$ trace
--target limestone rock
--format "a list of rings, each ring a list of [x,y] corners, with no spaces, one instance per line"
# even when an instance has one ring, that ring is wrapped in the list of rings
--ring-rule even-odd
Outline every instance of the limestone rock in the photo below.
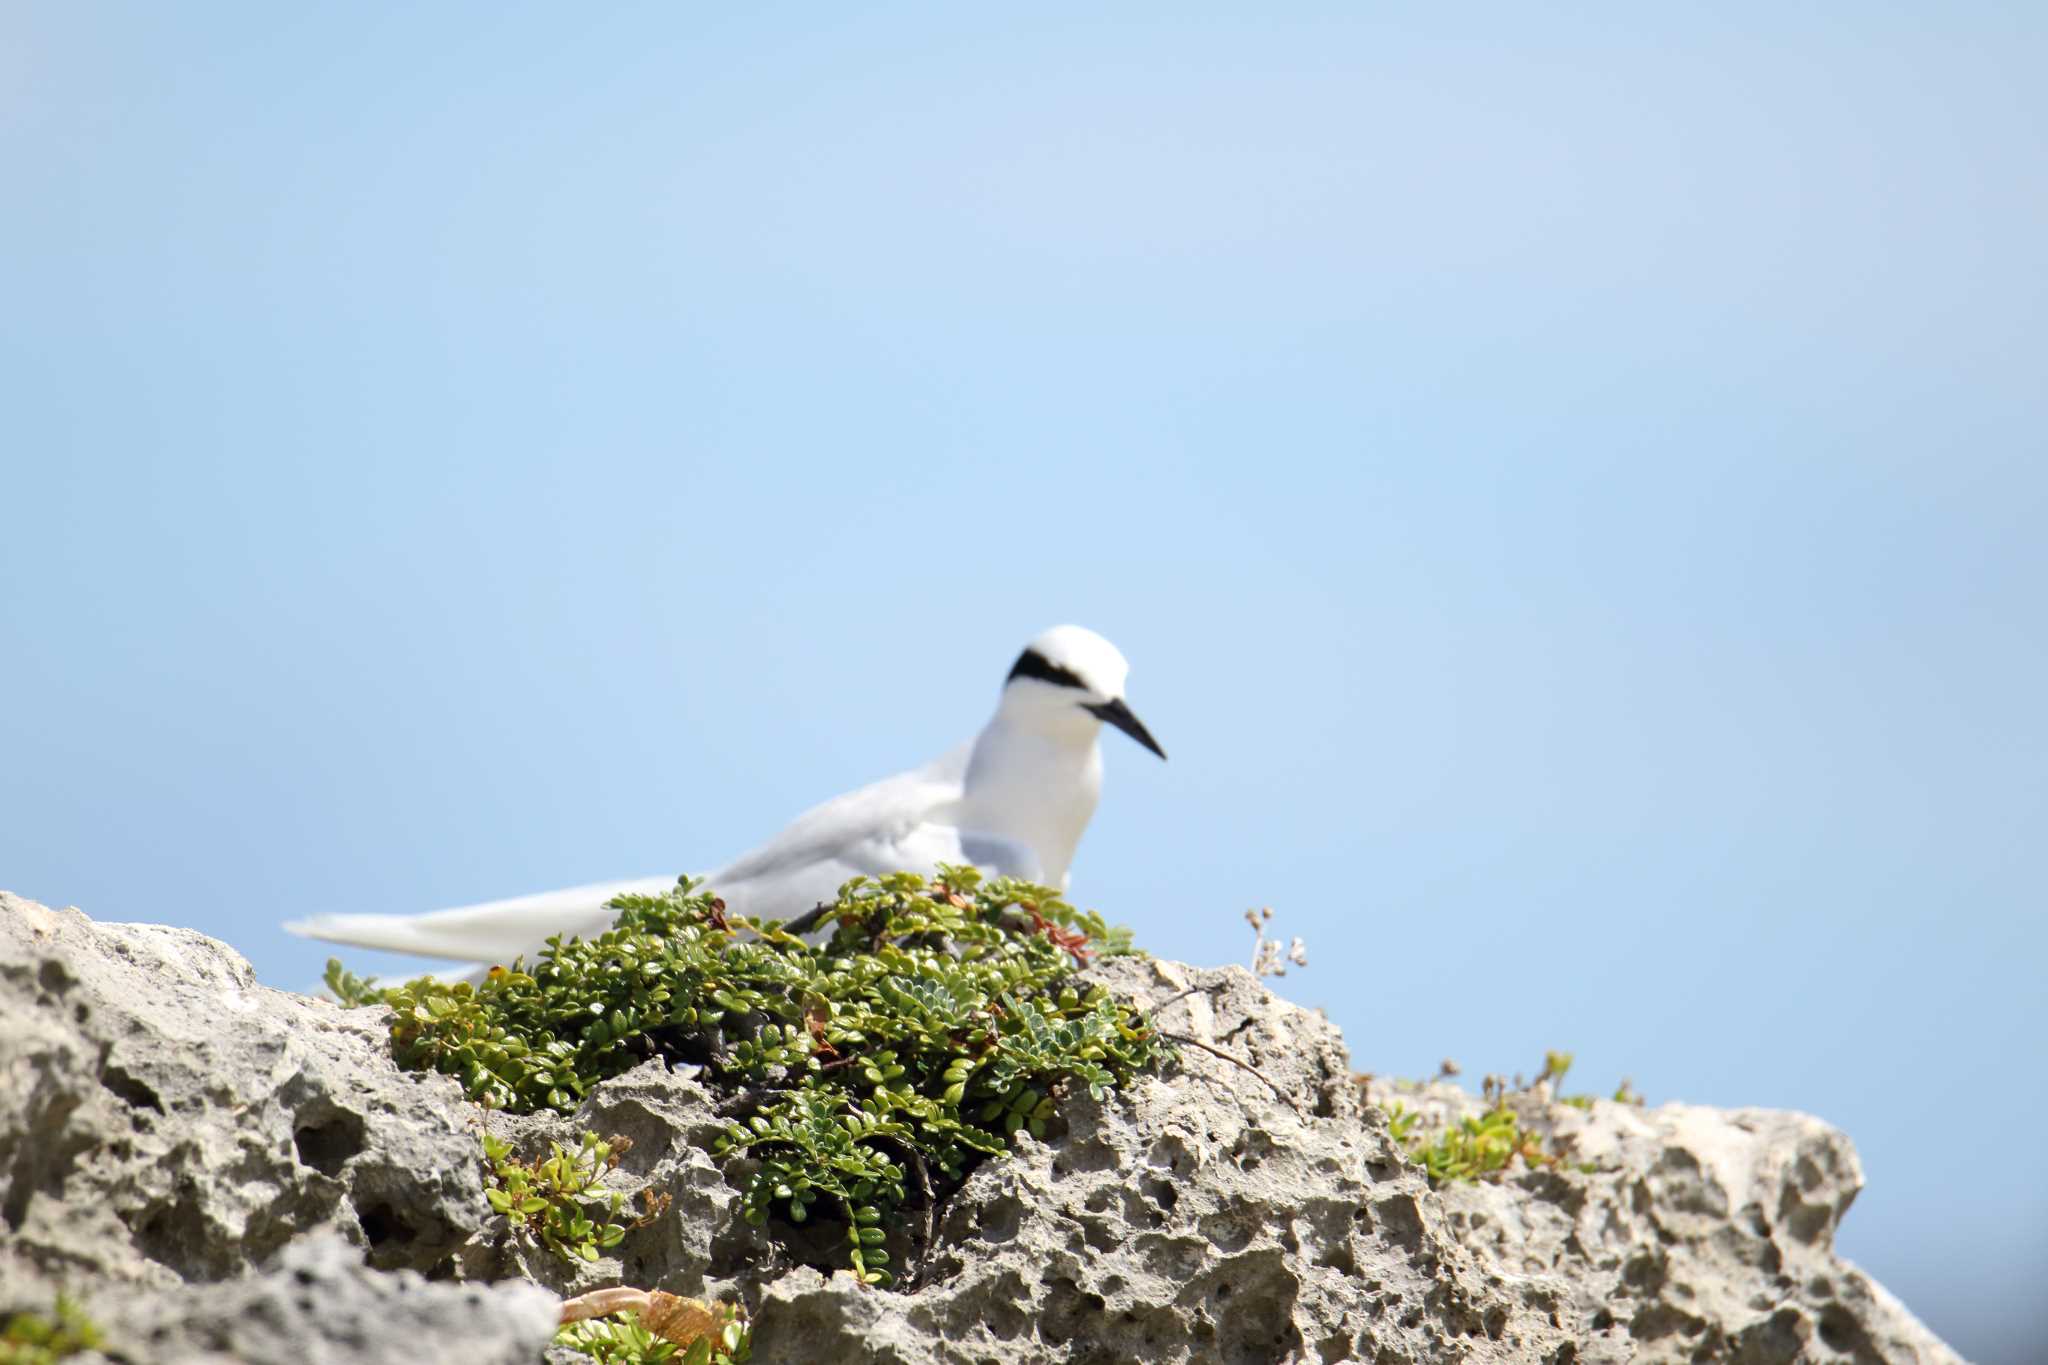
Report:
[[[161,1285],[226,1279],[264,1261],[298,1235],[330,1228],[381,1267],[431,1269],[478,1235],[485,1222],[475,1111],[450,1077],[399,1074],[391,1062],[380,1009],[354,1009],[260,986],[248,964],[226,946],[194,932],[155,925],[96,925],[76,910],[55,911],[0,892],[0,1165],[7,1183],[0,1204],[8,1276]]]
[[[1562,1277],[1588,1333],[1632,1351],[1636,1362],[1832,1360],[1947,1365],[1959,1358],[1878,1285],[1832,1249],[1836,1228],[1864,1182],[1860,1163],[1846,1135],[1804,1114],[1753,1109],[1723,1110],[1670,1103],[1653,1111],[1596,1099],[1588,1109],[1523,1102],[1523,1120],[1571,1163],[1591,1162],[1594,1171],[1524,1172],[1501,1182],[1449,1185],[1438,1194],[1459,1241],[1507,1270]],[[1478,1112],[1477,1100],[1452,1086],[1431,1086],[1427,1100],[1452,1116]],[[1375,1087],[1375,1099],[1397,1098],[1386,1087]]]
[[[1323,1018],[1276,998],[1242,970],[1199,971],[1161,962],[1112,960],[1095,973],[1129,998],[1162,1002],[1160,1025],[1241,1058],[1257,1074],[1184,1044],[1182,1070],[1167,1078],[1148,1078],[1102,1105],[1076,1094],[1062,1103],[1066,1131],[1016,1143],[1010,1159],[981,1165],[946,1207],[937,1246],[909,1295],[860,1294],[846,1279],[790,1275],[764,1287],[756,1343],[764,1358],[984,1362],[1039,1360],[1237,1362],[1372,1360],[1386,1362],[1552,1360],[1573,1341],[1574,1327],[1559,1317],[1564,1285],[1492,1270],[1457,1243],[1420,1173],[1393,1150],[1384,1126],[1364,1123],[1338,1032]]]
[[[1529,1097],[1526,1119],[1591,1173],[1565,1166],[1436,1191],[1394,1145],[1383,1110],[1394,1094],[1353,1076],[1340,1034],[1326,1019],[1276,997],[1244,971],[1117,958],[1090,971],[1182,1039],[1180,1065],[1100,1102],[1069,1093],[1043,1141],[1024,1136],[928,1208],[915,1197],[887,1232],[899,1288],[878,1292],[836,1273],[843,1228],[750,1227],[739,1216],[742,1174],[707,1154],[733,1110],[688,1067],[650,1063],[600,1086],[574,1116],[482,1114],[447,1077],[398,1073],[388,1056],[381,1009],[352,1010],[260,986],[239,956],[199,934],[152,925],[103,925],[0,894],[0,1311],[45,1305],[64,1286],[109,1328],[111,1358],[129,1362],[541,1361],[558,1296],[617,1282],[745,1302],[755,1322],[755,1360],[950,1365],[1021,1362],[1742,1362],[1950,1362],[1956,1358],[1889,1295],[1833,1253],[1832,1235],[1862,1176],[1844,1136],[1799,1114],[1595,1104],[1589,1113]],[[667,1200],[604,1259],[573,1265],[509,1236],[483,1200],[479,1136],[485,1125],[532,1155],[591,1130],[632,1140],[607,1187]],[[1401,1096],[1410,1105],[1452,1118],[1477,1102],[1444,1086]]]
[[[261,1273],[172,1295],[147,1296],[129,1308],[116,1304],[106,1325],[116,1347],[127,1342],[131,1358],[159,1365],[362,1365],[366,1362],[463,1362],[478,1365],[533,1365],[553,1337],[560,1309],[554,1294],[517,1280],[494,1285],[429,1283],[413,1271],[378,1272],[364,1265],[360,1251],[332,1233],[317,1233],[291,1243]]]

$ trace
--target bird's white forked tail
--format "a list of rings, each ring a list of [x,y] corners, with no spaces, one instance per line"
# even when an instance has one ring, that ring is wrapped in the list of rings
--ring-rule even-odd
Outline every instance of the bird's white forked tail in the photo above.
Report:
[[[344,914],[318,916],[286,925],[292,933],[341,944],[446,959],[505,962],[522,955],[531,956],[553,935],[593,937],[610,927],[616,915],[607,902],[623,894],[661,895],[675,885],[674,877],[654,877],[593,884],[416,915]]]

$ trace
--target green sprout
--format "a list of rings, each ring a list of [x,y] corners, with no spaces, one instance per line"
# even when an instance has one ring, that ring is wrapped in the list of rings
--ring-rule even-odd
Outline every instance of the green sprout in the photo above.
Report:
[[[1585,1094],[1567,1095],[1555,1092],[1573,1063],[1573,1054],[1547,1051],[1543,1070],[1536,1079],[1538,1083],[1552,1081],[1556,1102],[1589,1112],[1593,1106],[1593,1097]]]
[[[510,1144],[487,1133],[481,1138],[490,1180],[485,1194],[493,1210],[505,1217],[513,1230],[533,1237],[566,1260],[596,1261],[601,1251],[617,1245],[634,1224],[618,1222],[626,1197],[617,1191],[592,1192],[604,1174],[615,1168],[631,1141],[620,1136],[605,1140],[588,1131],[575,1151],[553,1142],[549,1156],[527,1164],[514,1159]]]
[[[363,978],[347,972],[338,958],[327,959],[323,980],[329,992],[337,1002],[347,1009],[385,1002],[385,991],[376,987],[376,977]]]

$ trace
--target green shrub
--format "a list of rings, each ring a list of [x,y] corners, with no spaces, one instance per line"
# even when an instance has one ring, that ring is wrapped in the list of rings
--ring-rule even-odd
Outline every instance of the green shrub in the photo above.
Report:
[[[11,1315],[0,1328],[0,1365],[50,1365],[76,1354],[101,1347],[104,1343],[99,1329],[71,1299],[59,1294],[52,1313],[22,1312]]]
[[[1397,1103],[1389,1114],[1390,1130],[1412,1159],[1422,1166],[1433,1185],[1491,1177],[1506,1171],[1519,1156],[1529,1166],[1554,1165],[1557,1159],[1544,1153],[1540,1138],[1521,1127],[1517,1114],[1504,1105],[1497,1105],[1476,1117],[1465,1117],[1431,1134],[1418,1132],[1417,1115]]]
[[[600,1082],[654,1057],[702,1063],[707,1083],[735,1095],[741,1112],[714,1150],[753,1159],[743,1211],[758,1226],[774,1214],[803,1223],[817,1206],[846,1223],[847,1261],[867,1283],[889,1283],[882,1222],[916,1190],[953,1183],[1020,1129],[1042,1136],[1059,1093],[1080,1085],[1099,1098],[1160,1058],[1163,1045],[1138,1010],[1072,978],[1076,963],[1092,951],[1129,952],[1128,935],[1063,902],[1053,890],[1004,879],[985,882],[973,868],[947,868],[931,883],[913,873],[849,881],[827,917],[836,925],[829,942],[814,946],[772,922],[726,914],[722,902],[686,879],[666,895],[620,897],[615,927],[594,939],[553,939],[535,962],[495,968],[479,986],[423,980],[379,991],[332,966],[330,984],[391,1005],[393,1049],[402,1066],[451,1073],[480,1104],[517,1111],[572,1110]]]
[[[1394,1139],[1424,1170],[1432,1184],[1500,1178],[1520,1160],[1525,1168],[1557,1168],[1565,1163],[1559,1154],[1546,1150],[1541,1136],[1523,1126],[1520,1114],[1508,1103],[1511,1094],[1527,1099],[1542,1085],[1559,1086],[1573,1063],[1573,1054],[1549,1050],[1534,1082],[1525,1085],[1518,1075],[1512,1093],[1504,1080],[1489,1077],[1483,1087],[1487,1108],[1477,1116],[1467,1116],[1437,1128],[1424,1128],[1420,1115],[1396,1101],[1389,1111],[1389,1129]],[[1552,1102],[1582,1109],[1592,1108],[1591,1096],[1556,1096]],[[1588,1174],[1597,1169],[1592,1163],[1582,1163],[1572,1168]],[[1455,1068],[1446,1062],[1445,1075],[1455,1074]]]

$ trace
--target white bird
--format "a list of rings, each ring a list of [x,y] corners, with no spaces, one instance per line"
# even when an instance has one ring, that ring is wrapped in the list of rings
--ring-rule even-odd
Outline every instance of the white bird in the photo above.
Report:
[[[939,863],[972,864],[987,872],[1065,888],[1072,857],[1098,802],[1103,767],[1097,738],[1105,721],[1164,759],[1165,753],[1123,699],[1129,664],[1107,639],[1079,625],[1047,629],[1022,651],[1006,678],[995,714],[976,737],[924,766],[863,787],[811,808],[768,842],[706,878],[734,913],[788,920],[832,899],[847,879],[907,870],[931,876]],[[552,934],[596,936],[616,918],[606,903],[622,894],[660,894],[676,884],[674,877],[652,877],[594,884],[411,916],[358,914],[322,915],[285,926],[304,936],[363,947],[488,963],[534,956]]]

